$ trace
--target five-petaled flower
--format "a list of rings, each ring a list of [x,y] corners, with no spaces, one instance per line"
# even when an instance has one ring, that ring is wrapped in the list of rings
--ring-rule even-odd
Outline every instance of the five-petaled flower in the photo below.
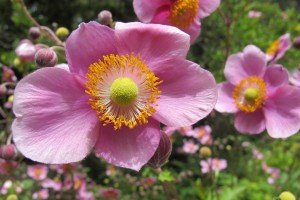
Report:
[[[155,24],[150,25],[139,23],[116,23],[115,30],[94,22],[81,24],[70,36],[66,43],[66,52],[69,68],[53,67],[43,68],[37,70],[20,81],[15,90],[15,97],[13,110],[16,116],[12,126],[13,138],[18,150],[27,157],[35,161],[57,164],[74,162],[82,160],[95,148],[96,152],[109,163],[118,166],[138,170],[152,158],[159,144],[160,138],[160,122],[170,127],[180,127],[192,125],[209,114],[215,105],[217,97],[216,83],[211,73],[203,69],[198,64],[185,60],[190,44],[190,37],[185,33],[174,27]]]
[[[200,19],[209,16],[212,12],[216,10],[220,3],[220,0],[155,0],[151,1],[147,0],[134,0],[133,2],[134,10],[137,16],[142,22],[147,23],[156,23],[160,24],[171,25],[179,28],[191,36],[191,42],[194,42],[199,35],[201,26]]]
[[[235,127],[239,132],[244,133],[257,134],[262,132],[266,129],[270,136],[274,138],[286,138],[296,133],[300,128],[300,89],[288,84],[288,71],[280,65],[275,64],[267,67],[267,59],[265,54],[255,46],[250,45],[245,48],[243,52],[235,54],[229,57],[226,63],[224,73],[228,82],[220,83],[218,89],[218,100],[215,109],[220,112],[236,113],[234,123]]]

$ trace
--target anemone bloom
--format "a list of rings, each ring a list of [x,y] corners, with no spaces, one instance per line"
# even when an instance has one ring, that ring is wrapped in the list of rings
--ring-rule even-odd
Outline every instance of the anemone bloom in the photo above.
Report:
[[[211,73],[201,68],[196,64],[185,59],[189,48],[189,36],[178,29],[170,26],[135,23],[116,23],[115,30],[94,22],[81,24],[69,37],[66,43],[66,51],[69,69],[56,67],[51,67],[39,69],[21,80],[16,87],[13,108],[16,117],[12,126],[13,138],[18,150],[30,159],[44,163],[61,164],[79,161],[86,157],[94,148],[99,155],[109,163],[118,166],[138,170],[152,158],[160,142],[160,122],[168,126],[177,127],[188,126],[207,116],[213,108],[216,102],[217,94],[216,83]]]
[[[267,59],[265,54],[259,49],[252,45],[248,45],[242,53],[231,55],[228,59],[225,66],[225,77],[229,81],[219,84],[218,90],[218,100],[215,109],[220,112],[236,113],[234,123],[237,130],[242,133],[246,133],[255,134],[260,133],[266,129],[271,137],[276,138],[286,138],[296,133],[300,127],[300,89],[288,84],[288,71],[280,65],[274,65],[267,67]]]
[[[222,171],[227,168],[227,161],[224,159],[213,158],[209,158],[206,160],[202,160],[200,161],[201,169],[201,170],[203,174],[208,173],[210,173],[212,171]]]
[[[151,1],[147,0],[134,0],[133,5],[135,12],[140,21],[147,23],[154,23],[170,25],[177,27],[187,33],[191,36],[191,44],[199,35],[201,26],[200,19],[209,16],[219,5],[221,0],[155,0]]]
[[[273,62],[275,62],[284,56],[285,53],[291,46],[290,34],[288,33],[287,33],[278,38],[277,40],[273,41],[269,48],[268,48],[266,52],[267,56],[267,60]]]

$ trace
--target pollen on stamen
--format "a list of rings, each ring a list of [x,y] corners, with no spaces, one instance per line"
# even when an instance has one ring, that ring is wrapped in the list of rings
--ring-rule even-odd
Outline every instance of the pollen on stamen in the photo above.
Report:
[[[255,76],[254,76],[241,80],[239,84],[234,89],[232,94],[235,101],[237,107],[241,110],[245,112],[254,112],[262,107],[265,102],[267,97],[266,94],[266,86],[263,79],[260,78]]]
[[[181,28],[185,28],[190,26],[193,22],[196,16],[199,9],[198,1],[196,0],[177,0],[173,3],[172,4],[170,10],[170,14],[169,19],[170,23],[175,26]]]
[[[91,64],[87,74],[86,93],[90,95],[89,104],[96,112],[104,127],[105,126],[112,123],[115,129],[120,129],[123,125],[131,128],[148,123],[148,119],[152,114],[156,112],[155,103],[161,92],[157,86],[163,82],[149,70],[148,66],[142,61],[140,56],[136,56],[132,53],[131,55],[125,55],[121,56],[112,54],[103,57],[103,61],[100,60],[96,63]]]

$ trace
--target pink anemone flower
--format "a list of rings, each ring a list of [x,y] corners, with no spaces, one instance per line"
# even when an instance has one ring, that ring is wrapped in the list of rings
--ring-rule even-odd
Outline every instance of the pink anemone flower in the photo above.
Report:
[[[300,68],[298,68],[290,72],[289,79],[290,83],[295,86],[300,87]]]
[[[151,0],[153,1],[145,0],[134,0],[133,3],[134,10],[139,20],[145,23],[153,23],[169,25],[177,27],[191,36],[191,44],[199,35],[201,26],[200,19],[209,16],[212,12],[216,10],[220,3],[220,0]]]
[[[39,165],[34,165],[28,166],[27,171],[28,176],[34,179],[35,180],[42,180],[46,178],[48,173],[48,169],[46,165],[42,165],[38,164]]]
[[[17,148],[23,155],[35,161],[54,164],[60,164],[81,161],[95,148],[97,154],[109,163],[118,166],[138,170],[150,160],[158,147],[160,139],[160,122],[168,126],[175,127],[188,126],[207,116],[212,110],[216,102],[217,96],[216,83],[211,73],[203,69],[198,65],[185,59],[190,46],[188,35],[174,27],[155,24],[150,25],[139,23],[116,23],[115,30],[94,22],[81,24],[69,37],[66,43],[66,51],[69,69],[53,67],[39,69],[21,80],[16,87],[13,108],[16,117],[12,126],[13,138]]]
[[[227,168],[227,161],[224,159],[213,158],[209,158],[206,160],[202,160],[200,161],[201,169],[201,170],[203,174],[208,173],[210,173],[212,171],[222,171]]]
[[[235,127],[239,132],[244,133],[257,134],[262,132],[266,129],[270,136],[274,138],[285,138],[297,133],[300,127],[300,89],[288,84],[288,71],[280,65],[274,65],[267,67],[267,62],[266,55],[259,49],[256,46],[250,45],[245,48],[243,52],[232,55],[227,60],[224,73],[228,82],[220,83],[218,89],[218,100],[215,109],[220,112],[236,113],[234,123]]]
[[[281,37],[274,41],[273,41],[269,47],[266,52],[267,56],[267,60],[273,62],[275,62],[284,56],[285,53],[291,46],[290,34],[288,33],[281,36]]]
[[[259,11],[250,10],[248,13],[248,17],[251,18],[258,18],[262,16],[262,13]]]

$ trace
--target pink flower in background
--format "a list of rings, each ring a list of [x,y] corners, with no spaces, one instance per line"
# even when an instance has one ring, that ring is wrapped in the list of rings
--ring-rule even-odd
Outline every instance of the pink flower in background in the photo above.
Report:
[[[200,126],[193,129],[193,133],[192,136],[197,139],[198,139],[199,142],[204,145],[210,145],[212,144],[211,127],[208,125],[203,125],[205,126]]]
[[[201,169],[201,170],[203,174],[208,173],[210,173],[212,171],[222,171],[227,168],[227,161],[223,159],[213,158],[209,158],[206,160],[202,160],[200,161]]]
[[[99,155],[109,163],[118,166],[138,170],[152,158],[159,144],[160,138],[160,122],[171,127],[182,127],[192,125],[209,114],[215,105],[217,94],[215,81],[211,73],[203,69],[196,64],[185,59],[190,46],[188,35],[173,27],[155,24],[150,25],[138,23],[116,23],[115,30],[94,22],[82,23],[71,35],[66,42],[66,48],[69,70],[53,67],[39,69],[21,80],[15,89],[13,110],[16,117],[12,126],[13,139],[18,150],[26,157],[39,162],[60,164],[80,161],[88,155],[94,147]]]
[[[3,69],[2,80],[4,82],[15,82],[17,81],[17,77],[15,75],[14,71],[6,66],[3,66],[2,69]]]
[[[191,136],[192,134],[192,126],[182,127],[171,127],[165,126],[164,128],[163,126],[163,131],[169,136],[170,136],[176,131],[177,131],[182,135]]]
[[[40,190],[32,194],[32,199],[48,199],[49,198],[49,194],[48,189],[44,189]]]
[[[27,175],[33,179],[36,180],[42,180],[46,178],[48,173],[48,169],[46,165],[42,165],[36,164],[38,165],[32,165],[27,167]]]
[[[262,160],[264,156],[263,155],[259,150],[255,149],[253,149],[252,152],[253,157],[258,160]]]
[[[70,163],[68,164],[64,164],[50,165],[50,169],[52,169],[56,171],[56,172],[60,174],[67,173],[71,173],[77,169],[81,167],[80,166],[78,163],[77,165],[74,163]]]
[[[251,18],[258,18],[262,16],[262,13],[258,11],[250,10],[248,13],[248,17]]]
[[[118,199],[121,195],[121,191],[117,189],[113,188],[106,188],[104,189],[100,189],[100,195],[106,199]]]
[[[51,188],[55,191],[60,191],[62,188],[62,182],[61,182],[59,177],[55,177],[54,179],[48,179],[50,178],[43,180],[42,184],[41,182],[42,187],[47,188]]]
[[[144,178],[142,181],[142,185],[146,188],[153,186],[156,182],[156,179],[153,177],[146,177],[148,178]]]
[[[146,0],[134,0],[133,3],[134,10],[139,20],[145,23],[155,23],[175,26],[187,33],[191,36],[191,43],[194,42],[199,35],[201,26],[200,19],[209,16],[212,12],[216,10],[220,3],[220,0],[156,0],[152,1]]]
[[[114,166],[110,165],[106,168],[106,175],[109,176],[115,176],[117,174],[117,170]]]
[[[196,153],[196,152],[199,148],[199,144],[194,144],[196,143],[192,140],[184,140],[184,142],[183,140],[184,144],[182,148],[183,152],[185,153],[192,154]]]
[[[291,46],[290,34],[288,33],[283,35],[282,36],[273,42],[272,43],[269,47],[266,52],[267,57],[267,61],[275,62],[284,56],[285,53]]]
[[[24,39],[20,41],[15,51],[18,57],[23,61],[28,61],[26,62],[34,61],[34,57],[37,50],[36,46],[29,40],[28,39]]]
[[[290,83],[295,86],[300,87],[300,68],[298,68],[294,70],[290,73],[289,78]]]
[[[262,168],[266,173],[270,175],[267,180],[268,183],[270,184],[274,184],[277,179],[279,178],[280,174],[280,170],[277,168],[273,167],[269,167],[266,163],[262,163]]]
[[[276,138],[286,138],[298,132],[300,125],[300,89],[292,86],[288,84],[288,71],[280,65],[274,65],[267,67],[267,62],[266,55],[259,49],[256,46],[250,45],[245,48],[243,52],[232,55],[228,58],[225,67],[225,77],[229,81],[219,84],[219,92],[218,101],[215,108],[218,112],[236,113],[234,123],[235,127],[239,132],[244,133],[257,134],[262,132],[266,129],[271,137]]]

